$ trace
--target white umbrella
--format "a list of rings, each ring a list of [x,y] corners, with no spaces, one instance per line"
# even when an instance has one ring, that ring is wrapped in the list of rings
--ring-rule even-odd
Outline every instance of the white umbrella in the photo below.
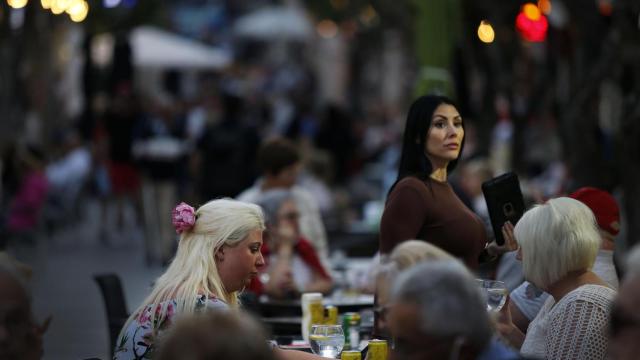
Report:
[[[310,39],[313,35],[313,26],[303,11],[290,7],[266,7],[243,16],[236,20],[233,30],[237,36],[271,40],[269,39],[304,40]]]
[[[141,26],[133,30],[130,35],[130,39],[133,55],[133,61],[136,66],[151,68],[213,69],[220,69],[230,64],[232,59],[230,54],[226,51],[209,46],[188,38],[171,33],[157,28],[146,26]]]

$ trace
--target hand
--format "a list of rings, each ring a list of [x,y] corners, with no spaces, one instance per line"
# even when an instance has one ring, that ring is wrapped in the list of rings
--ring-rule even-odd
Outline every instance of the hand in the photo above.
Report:
[[[507,301],[501,310],[496,314],[495,318],[496,331],[503,340],[515,348],[519,349],[524,341],[524,335],[514,323],[511,313],[511,308],[510,297],[507,297]]]
[[[32,323],[30,331],[29,342],[29,349],[25,355],[24,353],[25,359],[29,360],[34,359],[41,359],[43,355],[43,337],[49,326],[53,317],[50,315],[43,321],[42,325]]]
[[[277,236],[278,246],[291,247],[295,245],[297,238],[297,233],[295,228],[289,224],[285,223],[281,223],[277,228],[276,232]]]
[[[504,253],[514,251],[518,249],[518,246],[514,234],[514,226],[508,221],[504,223],[504,224],[501,230],[505,242],[503,245],[499,245],[493,240],[487,247],[487,252],[492,256],[496,256],[504,254]]]

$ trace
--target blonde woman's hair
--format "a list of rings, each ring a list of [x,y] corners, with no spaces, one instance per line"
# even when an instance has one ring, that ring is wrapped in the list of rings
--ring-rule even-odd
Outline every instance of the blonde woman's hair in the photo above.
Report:
[[[389,292],[391,284],[399,273],[414,266],[415,265],[424,261],[449,260],[456,260],[454,257],[444,250],[430,243],[420,240],[407,240],[396,246],[388,257],[381,258],[381,264],[376,275],[378,291],[378,295],[386,298]]]
[[[421,261],[428,260],[446,260],[453,259],[453,256],[440,248],[434,245],[421,240],[407,240],[396,246],[389,256],[389,261],[396,264],[397,269],[401,271],[410,267]]]
[[[210,201],[196,210],[196,221],[193,228],[181,234],[176,254],[165,273],[158,278],[151,293],[130,317],[121,332],[121,336],[130,323],[134,319],[149,306],[157,306],[161,303],[166,302],[159,312],[151,311],[151,323],[156,325],[155,317],[162,319],[166,317],[168,301],[174,299],[177,303],[176,313],[181,315],[194,313],[196,305],[196,299],[198,295],[213,296],[223,301],[232,307],[237,307],[238,303],[237,292],[228,293],[225,289],[218,272],[215,259],[216,252],[224,245],[234,247],[247,238],[252,231],[259,230],[264,230],[264,219],[262,211],[259,206],[252,204],[229,199],[219,199]]]
[[[596,221],[592,212],[586,205],[579,201],[568,197],[560,197],[548,201],[544,204],[535,206],[524,214],[515,227],[514,233],[516,240],[521,247],[523,271],[525,278],[543,290],[572,271],[591,269],[600,247],[601,240]]]

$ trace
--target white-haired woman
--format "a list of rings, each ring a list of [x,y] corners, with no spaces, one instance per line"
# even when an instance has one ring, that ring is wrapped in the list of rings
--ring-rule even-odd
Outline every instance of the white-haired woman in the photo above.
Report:
[[[156,282],[152,292],[134,312],[125,324],[116,344],[114,359],[131,359],[152,358],[157,340],[178,316],[187,315],[210,309],[235,309],[239,305],[237,295],[250,281],[264,264],[264,260],[260,251],[264,226],[263,214],[259,206],[228,199],[217,199],[209,202],[196,210],[183,202],[173,210],[173,222],[177,232],[181,234],[176,255],[166,271]],[[310,358],[308,354],[275,350],[281,359],[301,359]]]
[[[591,270],[600,246],[600,238],[594,215],[588,207],[579,201],[569,198],[562,197],[553,199],[542,205],[538,205],[525,213],[514,229],[514,236],[519,246],[518,257],[522,261],[524,278],[551,295],[536,317],[529,326],[525,337],[511,321],[508,309],[504,308],[499,330],[514,346],[519,347],[522,355],[527,357],[547,359],[605,359],[607,351],[607,329],[609,310],[617,293]]]

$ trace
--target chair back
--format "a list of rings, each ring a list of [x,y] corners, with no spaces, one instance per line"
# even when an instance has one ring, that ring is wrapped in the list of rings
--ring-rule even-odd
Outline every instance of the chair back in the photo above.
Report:
[[[113,273],[107,273],[105,274],[98,274],[94,275],[94,279],[100,288],[105,305],[109,330],[111,351],[112,356],[119,333],[129,316],[126,305],[124,294],[122,287],[121,281],[118,275]]]

